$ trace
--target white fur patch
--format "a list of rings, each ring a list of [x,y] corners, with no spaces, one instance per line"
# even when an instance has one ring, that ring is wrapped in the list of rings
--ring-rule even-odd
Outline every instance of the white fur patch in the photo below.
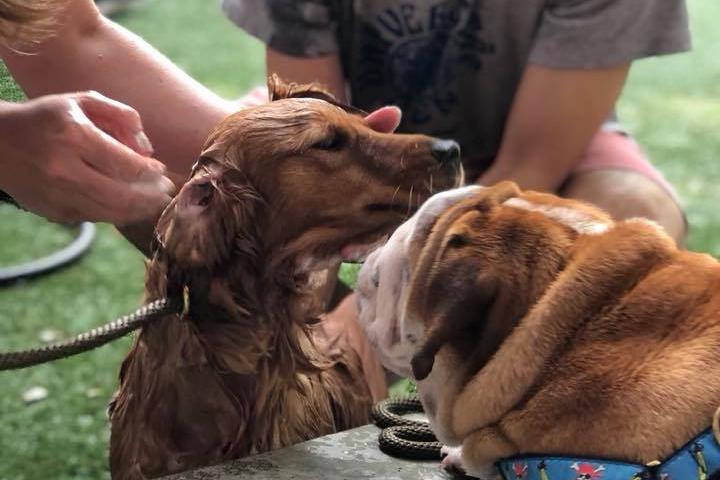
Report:
[[[429,234],[432,226],[438,218],[449,208],[455,204],[477,193],[484,187],[477,185],[472,185],[444,191],[434,195],[423,204],[414,216],[416,222],[414,228],[413,232],[408,239],[408,244],[412,242],[424,241]]]
[[[462,447],[460,446],[455,447],[443,446],[441,449],[441,455],[445,455],[441,463],[442,466],[447,469],[455,469],[464,472],[465,470],[462,461]]]
[[[598,221],[586,215],[580,211],[565,207],[539,204],[532,203],[520,198],[511,198],[504,203],[504,205],[528,211],[532,211],[541,213],[554,220],[573,229],[579,233],[589,235],[598,235],[607,232],[610,228],[610,224]]]
[[[624,219],[624,223],[633,223],[644,224],[655,229],[658,232],[663,235],[667,235],[667,233],[660,224],[652,220],[640,217],[636,217],[625,220]]]

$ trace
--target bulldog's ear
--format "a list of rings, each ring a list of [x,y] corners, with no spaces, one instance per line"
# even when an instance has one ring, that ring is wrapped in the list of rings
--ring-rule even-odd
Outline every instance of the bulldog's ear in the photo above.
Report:
[[[316,83],[306,84],[299,84],[292,82],[286,82],[280,78],[277,74],[272,74],[268,79],[268,90],[271,101],[290,98],[315,98],[327,101],[331,103],[336,103],[337,99],[329,92]]]
[[[445,307],[437,311],[430,324],[425,342],[413,357],[411,363],[414,378],[419,381],[424,380],[432,371],[436,355],[443,346],[456,340],[461,341],[467,339],[468,333],[482,331],[482,326],[487,323],[488,316],[497,294],[498,286],[497,278],[489,274],[480,273],[474,281],[465,282],[467,286],[451,295],[447,295],[437,300],[439,304],[446,303]]]
[[[489,210],[493,207],[502,204],[512,198],[520,196],[521,191],[518,185],[511,181],[502,181],[490,187],[482,190],[482,199],[477,206],[480,210]]]
[[[417,381],[422,381],[430,374],[434,365],[435,357],[442,344],[438,345],[430,345],[426,343],[421,349],[421,350],[412,357],[411,363],[411,367],[414,379]]]

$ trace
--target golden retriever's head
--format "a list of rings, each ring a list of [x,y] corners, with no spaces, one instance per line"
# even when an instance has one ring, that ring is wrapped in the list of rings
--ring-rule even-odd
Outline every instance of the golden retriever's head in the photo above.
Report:
[[[307,272],[324,266],[327,262],[340,259],[344,253],[361,256],[362,252],[346,247],[372,244],[387,234],[422,203],[431,193],[457,185],[462,180],[458,144],[419,135],[402,135],[377,132],[367,126],[357,110],[339,104],[325,92],[313,86],[284,85],[275,78],[270,85],[272,102],[264,105],[245,109],[224,120],[211,135],[191,177],[161,217],[157,229],[158,244],[174,268],[185,272],[201,270],[212,277],[232,277],[234,269],[254,270],[259,277],[265,271],[282,265],[296,271]]]
[[[474,373],[485,363],[521,318],[543,293],[561,270],[582,236],[603,233],[613,224],[610,218],[601,211],[581,203],[535,192],[521,193],[514,183],[504,182],[492,187],[473,187],[445,192],[430,199],[413,218],[394,233],[387,245],[372,254],[361,271],[359,281],[360,317],[371,341],[377,345],[390,364],[400,370],[404,361],[406,374],[410,365],[415,379],[423,380],[431,373],[436,353],[445,345],[449,345],[468,373]]]

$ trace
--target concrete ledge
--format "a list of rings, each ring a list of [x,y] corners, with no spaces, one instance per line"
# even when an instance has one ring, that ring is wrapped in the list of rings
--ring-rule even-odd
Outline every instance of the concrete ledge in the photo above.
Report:
[[[409,461],[394,458],[386,455],[379,450],[377,439],[380,430],[372,424],[351,430],[319,438],[283,449],[237,460],[225,464],[167,477],[165,480],[236,480],[243,479],[266,480],[325,480],[348,479],[418,480],[446,480],[457,478],[441,470],[439,461]]]

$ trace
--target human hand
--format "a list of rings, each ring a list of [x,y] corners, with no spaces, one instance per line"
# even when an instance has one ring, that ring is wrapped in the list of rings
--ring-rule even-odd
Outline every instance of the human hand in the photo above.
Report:
[[[75,223],[82,221],[102,221],[121,225],[142,220],[157,214],[169,202],[175,187],[165,175],[165,166],[148,156],[152,154],[152,147],[143,130],[139,115],[134,109],[94,92],[44,96],[24,103],[0,105],[0,187],[12,196],[23,207],[56,222]]]

